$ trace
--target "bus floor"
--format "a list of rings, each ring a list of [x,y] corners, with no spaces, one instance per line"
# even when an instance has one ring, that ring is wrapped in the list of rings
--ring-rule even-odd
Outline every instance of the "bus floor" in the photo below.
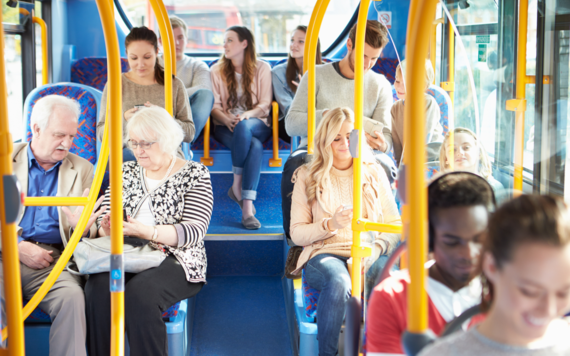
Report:
[[[275,276],[217,276],[208,278],[208,283],[196,297],[190,356],[221,356],[264,355],[279,356],[292,355],[291,346],[287,322],[281,277]]]

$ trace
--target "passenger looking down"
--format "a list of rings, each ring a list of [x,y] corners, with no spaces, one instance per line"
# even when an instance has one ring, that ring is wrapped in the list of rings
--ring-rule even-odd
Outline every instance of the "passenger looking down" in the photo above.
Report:
[[[390,109],[393,102],[391,86],[385,77],[370,70],[374,65],[388,42],[388,31],[384,25],[377,21],[367,20],[364,50],[364,104],[363,108],[364,120],[372,120],[376,128],[383,127],[382,132],[366,134],[367,143],[376,152],[376,159],[381,163],[391,183],[396,175],[396,168],[392,159],[384,153],[389,151],[392,146]],[[346,43],[347,49],[347,54],[341,61],[316,67],[316,107],[315,128],[319,124],[324,114],[330,109],[344,106],[354,109],[354,71],[356,50],[353,45],[355,41],[357,23],[351,29]],[[289,136],[301,136],[300,148],[291,154],[284,165],[281,184],[283,227],[289,244],[291,244],[289,231],[291,206],[290,194],[293,190],[291,179],[294,171],[305,163],[308,124],[308,73],[302,79],[285,120],[285,127]],[[377,138],[373,137],[369,134],[375,134]]]
[[[93,164],[69,151],[77,132],[81,110],[77,101],[61,96],[49,95],[36,102],[31,113],[31,123],[32,138],[30,143],[15,143],[12,158],[14,172],[22,186],[22,191],[29,197],[76,197],[87,196],[93,180]],[[71,229],[75,228],[84,207],[31,206],[26,208],[17,228],[22,290],[24,299],[31,299],[46,279],[59,259],[70,238]],[[63,270],[48,293],[39,304],[40,308],[49,314],[52,321],[49,341],[50,355],[76,356],[86,355],[85,345],[86,333],[85,304],[82,278]],[[96,236],[95,219],[105,210],[102,209],[88,220],[83,236]],[[95,205],[96,210],[102,200],[100,200]]]
[[[338,351],[338,342],[345,311],[345,303],[351,295],[351,280],[347,267],[347,261],[351,255],[352,233],[351,229],[353,194],[353,160],[349,151],[349,136],[354,127],[353,112],[348,108],[335,108],[329,110],[319,123],[315,136],[315,153],[313,161],[296,170],[293,179],[295,183],[292,200],[291,219],[291,236],[294,243],[305,248],[298,258],[297,267],[292,273],[299,275],[304,268],[307,283],[320,292],[317,308],[317,316],[319,355],[324,356],[336,355]],[[400,216],[385,173],[376,162],[369,147],[364,147],[363,152],[363,191],[362,201],[363,217],[373,222],[392,224],[401,223]],[[370,232],[363,235],[363,244],[368,243],[372,248],[372,255],[363,266],[363,272],[370,270],[381,270],[371,265],[379,263],[386,263],[386,259],[377,259],[382,255],[387,255],[399,244],[400,234],[391,234]],[[376,276],[366,276],[374,280]]]
[[[290,42],[290,51],[286,63],[279,64],[272,69],[272,80],[274,97],[279,106],[279,137],[289,143],[291,142],[291,138],[287,134],[285,127],[285,120],[283,120],[288,112],[305,69],[303,68],[304,54],[307,26],[300,25],[292,32]],[[316,63],[318,65],[322,64],[322,59],[320,45],[320,40],[317,44]]]
[[[123,205],[129,220],[123,223],[123,235],[148,240],[148,245],[168,254],[159,267],[148,269],[139,273],[125,273],[125,327],[132,355],[168,355],[167,330],[161,315],[173,304],[196,295],[204,285],[206,276],[206,253],[203,240],[209,224],[213,207],[213,196],[209,173],[206,167],[199,163],[178,158],[175,154],[185,135],[178,123],[163,109],[156,106],[142,109],[132,115],[126,126],[127,142],[137,160],[123,163]],[[109,272],[90,275],[86,285],[86,309],[89,334],[87,341],[89,356],[108,355],[111,345],[111,308],[109,286]],[[109,236],[111,224],[110,214],[98,217],[98,236]],[[107,208],[110,204],[110,188],[106,191],[102,206]]]
[[[446,356],[451,355],[478,356],[482,355],[497,356],[515,355],[536,356],[558,356],[570,354],[570,344],[568,319],[562,317],[570,310],[570,213],[567,205],[561,197],[523,195],[502,205],[491,217],[487,236],[483,241],[480,265],[483,276],[482,310],[486,313],[486,319],[466,332],[459,332],[439,340],[421,352],[421,356]]]
[[[453,148],[454,154],[454,165],[453,170],[460,171],[466,171],[478,174],[486,179],[492,187],[498,202],[502,202],[506,197],[506,192],[502,184],[492,176],[492,167],[490,163],[489,158],[484,148],[474,132],[466,128],[459,127],[454,130],[454,144]],[[440,152],[440,170],[443,172],[451,171],[448,153],[452,151],[449,139],[450,135],[447,134],[441,147]]]
[[[224,38],[224,52],[218,63],[211,68],[211,76],[215,101],[214,108],[211,114],[214,124],[214,137],[231,150],[233,179],[233,183],[228,192],[228,196],[242,208],[242,224],[247,229],[258,229],[262,226],[255,216],[255,209],[253,203],[257,197],[257,189],[260,177],[263,152],[263,144],[270,136],[272,131],[269,127],[268,117],[272,99],[271,70],[269,64],[257,59],[253,34],[244,26],[234,26],[227,29]]]
[[[180,79],[183,83],[190,101],[191,116],[195,126],[195,134],[192,143],[194,143],[202,131],[210,115],[214,102],[209,66],[202,61],[192,57],[186,56],[184,52],[188,43],[188,29],[186,23],[180,18],[176,16],[169,17],[173,32],[176,57],[176,77]],[[164,61],[161,55],[159,63],[163,66]],[[162,38],[158,38],[161,45],[162,45]]]
[[[396,69],[394,86],[399,100],[391,107],[392,125],[392,132],[394,155],[397,165],[401,165],[403,152],[405,146],[404,139],[404,112],[406,93],[406,88],[404,78],[406,61],[402,60]],[[426,93],[424,94],[426,109],[425,113],[426,133],[426,144],[433,142],[443,142],[443,128],[440,122],[440,112],[438,102],[430,95]],[[434,79],[434,72],[432,64],[430,60],[426,59],[425,63],[426,77],[426,92]]]
[[[495,204],[492,188],[483,178],[472,173],[464,172],[452,172],[439,177],[430,183],[428,189],[429,241],[429,250],[433,252],[434,260],[428,270],[427,290],[428,296],[428,326],[436,335],[440,334],[448,323],[467,309],[480,303],[481,291],[481,281],[477,275],[476,264],[480,249],[480,244],[487,227],[488,217]],[[394,273],[374,288],[368,308],[366,346],[368,356],[404,354],[402,347],[402,336],[407,328],[407,291],[410,278],[407,269]]]
[[[123,128],[136,112],[141,108],[156,105],[165,109],[165,82],[164,71],[158,60],[158,40],[154,32],[144,27],[134,27],[125,39],[125,44],[130,71],[122,74],[122,92]],[[180,79],[173,77],[172,83],[173,107],[174,118],[182,128],[184,133],[184,142],[191,142],[195,136],[195,128],[185,87]],[[106,110],[102,109],[100,113],[100,117],[97,126],[97,136],[100,141],[103,137],[103,131],[106,118]],[[133,153],[124,146],[123,153],[124,162],[135,160]],[[107,93],[108,87],[106,83],[101,100],[101,108],[106,108]],[[184,157],[180,148],[177,155]]]

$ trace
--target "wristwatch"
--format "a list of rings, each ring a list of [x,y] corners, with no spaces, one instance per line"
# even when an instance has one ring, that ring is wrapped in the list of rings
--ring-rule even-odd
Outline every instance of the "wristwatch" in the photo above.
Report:
[[[156,226],[153,226],[154,230],[153,237],[152,235],[152,239],[151,241],[155,242],[158,236],[158,231]]]

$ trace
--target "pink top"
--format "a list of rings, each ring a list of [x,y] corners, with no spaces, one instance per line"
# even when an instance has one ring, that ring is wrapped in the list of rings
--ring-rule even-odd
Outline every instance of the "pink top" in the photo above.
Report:
[[[260,109],[262,113],[258,118],[269,126],[267,118],[268,117],[273,95],[272,88],[272,78],[271,69],[268,63],[257,59],[257,64],[256,73],[252,84],[253,100],[254,109]],[[220,71],[220,64],[216,63],[211,69],[211,78],[214,97],[215,100],[213,109],[220,109],[225,113],[229,113],[230,107],[228,107],[227,102],[229,94],[225,81]]]

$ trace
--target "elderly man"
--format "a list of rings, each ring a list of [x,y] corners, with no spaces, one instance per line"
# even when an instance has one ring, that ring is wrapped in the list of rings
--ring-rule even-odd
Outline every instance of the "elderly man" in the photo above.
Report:
[[[87,196],[93,177],[93,166],[88,161],[69,152],[74,138],[77,132],[80,108],[78,103],[62,96],[52,95],[40,99],[33,108],[31,117],[32,141],[28,143],[18,143],[14,145],[13,162],[14,171],[22,186],[23,191],[30,197],[45,196]],[[83,208],[51,207],[27,207],[18,226],[18,241],[23,295],[25,299],[30,299],[46,279],[62,252],[70,237],[71,230],[76,226]],[[81,278],[64,270],[39,306],[50,315],[52,322],[50,333],[50,355],[86,355],[85,341],[86,333],[85,304]],[[102,211],[91,216],[83,235],[96,236],[96,227],[92,224]]]

